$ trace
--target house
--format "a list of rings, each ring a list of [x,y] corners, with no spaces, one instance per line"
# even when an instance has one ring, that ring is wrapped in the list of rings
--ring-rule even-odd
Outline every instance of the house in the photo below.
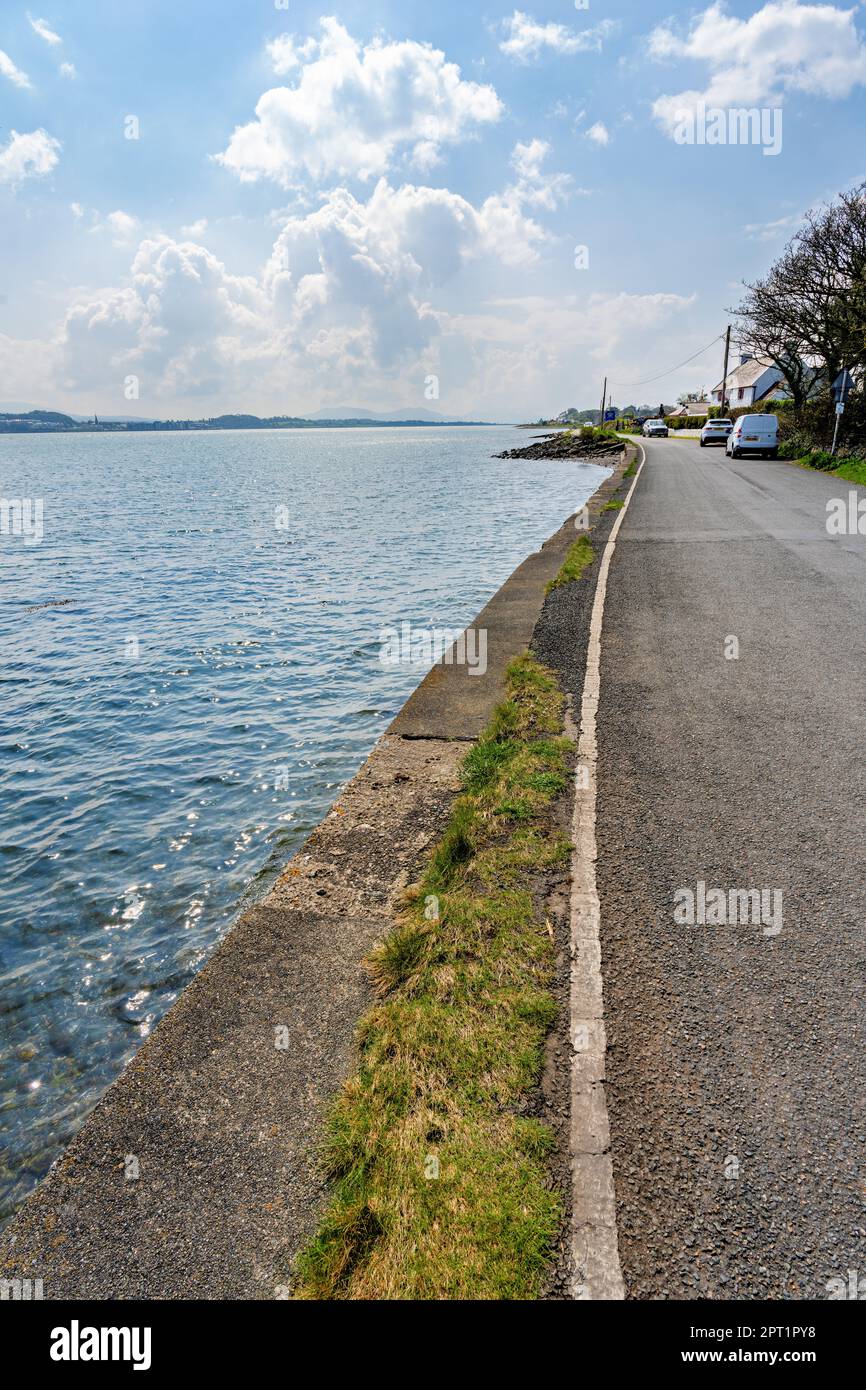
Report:
[[[671,418],[682,417],[707,417],[709,412],[710,406],[714,403],[710,400],[693,400],[679,406],[670,412]]]
[[[743,354],[738,365],[730,372],[724,384],[727,404],[730,409],[752,406],[764,401],[786,399],[790,397],[781,369],[769,359]],[[723,383],[719,383],[710,394],[712,404],[718,406],[722,404],[722,393]]]

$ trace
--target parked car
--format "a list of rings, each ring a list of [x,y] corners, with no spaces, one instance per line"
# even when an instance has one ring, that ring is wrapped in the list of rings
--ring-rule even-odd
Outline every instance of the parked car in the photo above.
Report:
[[[726,444],[727,439],[734,427],[731,418],[718,418],[707,421],[702,428],[700,438],[701,448],[713,444]]]
[[[770,414],[751,414],[739,417],[726,442],[726,454],[734,458],[738,458],[745,454],[761,455],[771,458],[778,458],[778,416]]]
[[[645,421],[642,432],[645,437],[668,437],[669,431],[665,421],[661,418],[653,418]]]

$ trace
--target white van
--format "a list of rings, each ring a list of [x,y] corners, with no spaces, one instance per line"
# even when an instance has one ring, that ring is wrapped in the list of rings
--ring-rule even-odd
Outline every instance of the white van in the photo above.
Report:
[[[726,454],[734,458],[747,454],[763,455],[772,458],[778,457],[778,416],[770,414],[752,414],[739,417],[726,441]]]

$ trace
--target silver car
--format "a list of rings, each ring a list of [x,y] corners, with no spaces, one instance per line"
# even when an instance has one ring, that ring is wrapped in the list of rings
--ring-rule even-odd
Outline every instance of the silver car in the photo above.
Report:
[[[665,421],[661,418],[653,418],[645,421],[643,427],[642,432],[645,437],[668,437],[669,431]]]
[[[728,437],[733,430],[733,421],[728,418],[720,418],[707,421],[702,428],[700,439],[701,447],[716,444],[726,445]]]

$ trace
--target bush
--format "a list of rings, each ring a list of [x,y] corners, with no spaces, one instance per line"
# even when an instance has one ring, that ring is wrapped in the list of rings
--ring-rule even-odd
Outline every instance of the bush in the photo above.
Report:
[[[706,422],[706,417],[702,415],[698,416],[670,416],[666,417],[665,422],[670,429],[701,429]]]

